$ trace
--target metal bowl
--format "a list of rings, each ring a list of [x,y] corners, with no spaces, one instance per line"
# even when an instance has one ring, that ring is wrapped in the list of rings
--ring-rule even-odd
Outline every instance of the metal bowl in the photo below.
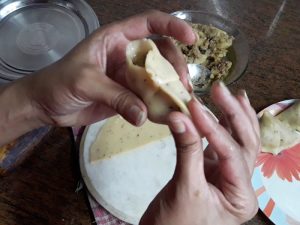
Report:
[[[90,33],[100,26],[96,15],[89,5],[83,0],[71,0],[67,1],[63,0],[0,0],[0,78],[8,80],[14,80],[22,77],[27,74],[34,72],[56,61],[65,55],[69,51],[79,42],[90,34]]]
[[[224,80],[224,83],[227,85],[231,84],[239,79],[244,73],[247,67],[249,55],[249,48],[248,43],[245,36],[232,22],[225,19],[217,15],[206,12],[200,11],[178,11],[171,14],[181,19],[194,23],[198,23],[207,25],[211,25],[222,30],[226,32],[230,35],[234,37],[233,45],[230,47],[227,55],[228,59],[232,62],[232,66],[228,75]],[[194,86],[194,92],[197,94],[204,94],[208,92],[210,88],[202,89],[197,88],[197,86]]]

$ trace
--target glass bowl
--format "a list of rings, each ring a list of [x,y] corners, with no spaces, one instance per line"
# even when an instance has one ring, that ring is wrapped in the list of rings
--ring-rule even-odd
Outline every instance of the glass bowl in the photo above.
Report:
[[[238,80],[244,73],[247,67],[249,55],[249,46],[247,40],[245,36],[232,22],[225,19],[218,15],[217,15],[202,11],[194,11],[185,10],[179,11],[172,13],[172,15],[189,22],[194,23],[198,23],[206,25],[211,25],[224,31],[230,35],[234,37],[233,44],[229,49],[226,57],[232,62],[232,66],[227,77],[223,81],[227,86]],[[200,95],[204,94],[208,92],[210,88],[209,87],[205,89],[197,88],[197,86],[194,86],[194,90],[195,94],[199,94]]]

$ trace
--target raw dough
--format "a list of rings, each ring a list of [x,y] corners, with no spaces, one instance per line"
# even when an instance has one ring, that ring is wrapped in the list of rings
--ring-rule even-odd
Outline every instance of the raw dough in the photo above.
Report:
[[[188,115],[190,114],[186,105],[191,99],[191,96],[185,88],[180,80],[178,75],[173,67],[160,53],[153,41],[148,39],[143,39],[141,40],[137,40],[129,43],[126,50],[126,54],[128,70],[126,76],[127,83],[130,89],[142,98],[148,109],[148,118],[154,122],[165,123],[168,114],[173,111],[180,111]]]
[[[136,150],[116,155],[110,159],[100,160],[95,163],[90,163],[90,153],[92,142],[93,144],[107,120],[91,125],[86,129],[81,142],[80,151],[80,165],[82,176],[89,191],[98,202],[107,210],[116,217],[130,224],[138,224],[141,217],[150,203],[161,189],[163,188],[172,177],[174,172],[176,161],[176,149],[173,137],[169,136],[159,141],[155,141],[141,147]],[[203,139],[204,147],[208,143]]]
[[[96,138],[91,147],[90,154],[90,161],[95,162],[99,160],[108,159],[115,155],[127,152],[132,150],[137,149],[152,142],[161,140],[166,137],[171,136],[170,130],[167,125],[156,124],[151,122],[147,120],[141,127],[136,127],[132,125],[120,116],[114,116],[108,120],[99,132]]]

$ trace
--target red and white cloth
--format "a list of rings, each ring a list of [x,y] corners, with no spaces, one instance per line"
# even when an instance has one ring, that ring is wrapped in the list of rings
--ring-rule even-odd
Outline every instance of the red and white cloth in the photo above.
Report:
[[[89,202],[95,218],[95,223],[98,225],[129,225],[129,224],[120,220],[112,215],[99,204],[90,194],[89,192],[88,195]]]
[[[131,225],[127,223],[123,221],[122,221],[115,217],[102,207],[93,197],[86,189],[88,198],[95,220],[96,221],[92,223],[98,225]],[[78,147],[84,130],[83,126],[82,128],[73,128],[73,134],[77,145]]]

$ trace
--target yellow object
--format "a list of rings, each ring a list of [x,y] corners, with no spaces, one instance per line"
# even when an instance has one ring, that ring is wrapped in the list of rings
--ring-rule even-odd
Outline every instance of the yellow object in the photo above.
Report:
[[[165,123],[168,114],[173,111],[180,111],[189,116],[189,111],[186,104],[191,100],[191,96],[180,80],[179,76],[173,67],[160,53],[153,41],[149,39],[143,39],[130,42],[126,48],[127,69],[126,80],[131,90],[140,97],[142,98],[148,109],[148,118],[152,121],[160,123]]]
[[[291,147],[300,142],[300,135],[288,122],[288,117],[283,116],[283,117],[274,116],[269,112],[264,112],[264,113],[260,120],[260,128],[262,147],[262,151],[271,153],[275,155],[279,154],[283,150]],[[290,115],[288,112],[283,115]]]
[[[292,106],[285,110],[283,112],[276,116],[280,121],[286,121],[292,128],[298,130],[296,131],[300,131],[300,101],[297,102],[292,105]]]
[[[151,122],[147,120],[141,127],[136,127],[132,125],[120,116],[114,116],[108,120],[100,130],[95,141],[93,143],[90,150],[90,161],[94,162],[98,160],[109,159],[115,155],[127,152],[138,148],[155,141],[161,140],[161,139],[171,135],[169,128],[165,125],[156,124]]]

